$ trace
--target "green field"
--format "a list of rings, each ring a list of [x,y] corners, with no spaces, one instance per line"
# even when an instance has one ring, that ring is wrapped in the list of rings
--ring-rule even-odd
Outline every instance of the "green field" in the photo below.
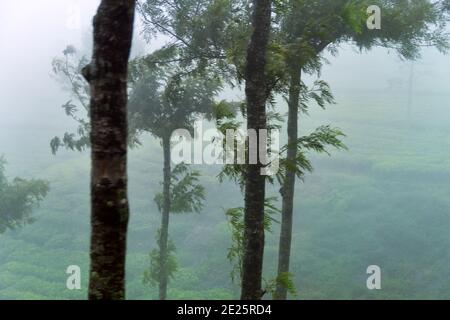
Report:
[[[407,121],[406,100],[402,95],[383,92],[337,92],[338,104],[327,111],[315,110],[301,120],[302,133],[306,133],[323,124],[331,124],[340,128],[347,134],[346,143],[350,151],[333,152],[333,156],[313,156],[316,171],[297,186],[292,262],[298,294],[297,299],[450,299],[450,131],[450,95],[416,95],[411,120]],[[51,193],[35,214],[37,222],[22,229],[1,235],[0,264],[0,299],[85,299],[87,292],[89,230],[88,188],[89,178],[89,153],[64,152],[52,157],[48,144],[52,130],[44,130],[36,125],[21,133],[32,147],[10,146],[5,153],[9,163],[8,175],[31,176],[50,180]],[[239,288],[230,282],[231,267],[226,257],[230,237],[224,209],[242,205],[242,196],[238,187],[230,183],[219,184],[216,177],[220,167],[197,166],[202,172],[202,182],[207,191],[205,208],[202,213],[173,216],[169,230],[177,248],[177,255],[180,269],[169,286],[169,299],[230,299],[238,297]],[[157,290],[142,283],[143,273],[149,263],[148,254],[155,244],[155,233],[159,226],[159,214],[152,197],[160,189],[162,153],[158,142],[146,136],[143,147],[132,151],[130,157],[130,197],[132,215],[129,234],[127,272],[128,299],[157,299]],[[265,258],[265,277],[268,281],[275,276],[278,230],[275,226],[274,234],[268,235]],[[76,264],[82,268],[82,291],[69,291],[66,287],[66,267]],[[382,290],[369,291],[366,287],[366,268],[374,263],[382,268]],[[271,188],[271,194],[276,195],[277,188]]]

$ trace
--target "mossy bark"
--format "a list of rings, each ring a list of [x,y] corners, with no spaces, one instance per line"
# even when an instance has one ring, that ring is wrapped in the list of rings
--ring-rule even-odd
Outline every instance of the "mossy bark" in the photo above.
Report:
[[[265,192],[265,177],[261,171],[263,166],[259,158],[256,164],[248,164],[246,170],[245,205],[244,255],[243,259],[241,300],[259,300],[262,296],[262,274],[264,250],[264,214]],[[252,21],[253,31],[247,51],[246,81],[247,115],[247,129],[254,129],[258,132],[267,128],[266,119],[267,84],[266,78],[267,50],[270,33],[271,17],[271,0],[254,0]],[[259,156],[259,142],[257,152]]]
[[[90,257],[89,300],[116,300],[125,298],[125,265],[127,229],[129,217],[129,207],[127,193],[127,86],[128,62],[132,40],[135,6],[135,0],[102,0],[99,7],[93,23],[94,29],[94,50],[91,63],[83,70],[83,74],[89,83],[91,92],[90,111],[91,131],[90,135],[92,168],[91,173],[91,236]]]

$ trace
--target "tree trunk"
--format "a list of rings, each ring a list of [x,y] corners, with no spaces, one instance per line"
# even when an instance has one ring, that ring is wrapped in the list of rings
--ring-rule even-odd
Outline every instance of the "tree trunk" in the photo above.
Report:
[[[246,173],[244,233],[244,249],[241,300],[259,300],[262,296],[261,286],[264,249],[264,213],[265,191],[265,176],[261,174],[262,164],[258,159],[257,164],[247,165]],[[252,21],[253,31],[247,52],[246,82],[247,114],[247,129],[254,129],[259,133],[261,129],[266,129],[266,116],[267,84],[265,76],[267,47],[270,34],[271,14],[271,0],[253,0],[253,16]],[[259,156],[259,142],[258,144],[257,152]]]
[[[91,179],[91,239],[90,258],[89,299],[93,300],[104,299],[125,299],[125,272],[126,240],[129,215],[129,208],[127,196],[127,76],[128,62],[132,40],[135,5],[135,0],[102,0],[94,20],[94,50],[91,63],[83,70],[83,74],[89,83],[91,94],[90,108],[91,130],[91,158],[92,162]]]
[[[289,272],[289,268],[292,236],[293,212],[295,188],[296,177],[295,172],[291,170],[287,170],[285,179],[281,190],[282,200],[282,216],[279,246],[278,271],[278,275]],[[294,67],[290,76],[289,98],[288,107],[289,111],[288,116],[288,138],[287,161],[294,163],[297,156],[297,147],[296,142],[298,138],[298,122],[299,104],[301,85],[301,67]],[[275,298],[279,300],[286,300],[287,296],[287,288],[278,282]]]
[[[170,189],[171,175],[171,166],[170,143],[170,137],[165,137],[163,140],[163,154],[164,158],[163,181],[163,200],[162,217],[159,242],[160,250],[160,267],[159,292],[160,300],[165,300],[167,297],[168,273],[167,267],[168,259],[168,238],[169,220],[171,201]]]

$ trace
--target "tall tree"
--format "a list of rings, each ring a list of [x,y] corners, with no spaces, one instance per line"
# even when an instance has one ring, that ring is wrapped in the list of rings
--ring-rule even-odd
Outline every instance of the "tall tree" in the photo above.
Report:
[[[259,300],[262,296],[262,274],[265,238],[264,237],[265,185],[266,179],[262,172],[263,166],[262,159],[258,156],[257,164],[247,164],[245,175],[246,184],[245,189],[244,245],[244,251],[242,275],[242,285],[241,300]],[[255,130],[260,133],[267,128],[266,109],[268,84],[266,80],[267,50],[270,36],[272,4],[270,0],[253,0],[252,34],[247,52],[245,79],[246,83],[245,87],[247,106],[247,128]],[[258,134],[258,145],[255,152],[259,155],[263,143],[264,153],[267,142]]]
[[[127,190],[127,91],[128,61],[131,49],[135,9],[135,0],[102,0],[99,7],[93,23],[94,29],[94,43],[92,61],[83,70],[83,74],[90,86],[90,119],[91,129],[90,134],[92,167],[91,176],[91,242],[90,255],[91,261],[89,283],[89,299],[98,300],[125,299],[125,267],[127,231],[129,216],[129,208]]]
[[[33,222],[34,220],[31,214],[33,209],[44,199],[48,192],[49,186],[46,181],[38,180],[27,180],[20,178],[16,178],[11,182],[8,181],[5,174],[5,164],[6,162],[3,157],[0,157],[0,235],[8,230],[12,230]]]
[[[361,49],[369,49],[375,46],[379,46],[396,49],[403,58],[414,59],[419,55],[421,46],[435,46],[444,52],[448,46],[448,40],[445,30],[445,22],[448,12],[448,3],[441,1],[420,0],[412,2],[394,0],[386,1],[364,1],[335,0],[315,1],[291,0],[277,3],[277,40],[284,49],[284,65],[286,69],[288,93],[288,145],[286,159],[288,164],[294,162],[299,151],[295,144],[298,137],[298,128],[299,112],[305,109],[305,94],[301,79],[302,73],[319,72],[321,67],[320,56],[327,47],[334,53],[341,42],[353,42]],[[291,165],[287,170],[281,187],[282,203],[282,217],[279,250],[278,271],[279,275],[288,273],[291,248],[296,171]],[[378,5],[382,10],[382,30],[370,30],[366,27],[367,9],[370,5]],[[287,289],[282,284],[278,284],[276,298],[287,299]],[[319,104],[324,99],[319,99]]]
[[[133,60],[130,70],[131,78],[130,112],[132,119],[133,129],[136,133],[147,132],[161,140],[163,151],[163,192],[156,195],[155,200],[161,213],[161,226],[159,230],[157,242],[160,249],[151,253],[151,270],[146,273],[146,282],[157,282],[159,286],[159,298],[164,301],[167,297],[168,281],[174,270],[174,258],[170,255],[175,248],[169,237],[169,231],[170,213],[197,212],[201,211],[204,194],[203,188],[198,183],[198,172],[189,172],[187,165],[179,165],[172,169],[171,146],[171,137],[175,130],[183,128],[193,132],[193,123],[202,116],[211,116],[215,105],[214,98],[221,87],[220,80],[206,75],[200,77],[192,74],[179,67],[177,63],[164,64],[154,62],[173,60],[174,50],[165,48],[145,57]]]

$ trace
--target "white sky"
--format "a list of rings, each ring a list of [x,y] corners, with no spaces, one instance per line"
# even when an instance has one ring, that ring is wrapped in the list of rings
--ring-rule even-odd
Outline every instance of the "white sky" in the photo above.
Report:
[[[23,126],[32,124],[37,125],[50,117],[57,123],[69,121],[59,107],[68,100],[67,94],[61,91],[59,86],[50,76],[52,58],[59,55],[68,44],[79,46],[83,39],[90,39],[89,31],[92,18],[95,13],[99,0],[0,0],[0,134],[2,134],[2,128]],[[357,90],[366,89],[374,89],[383,90],[387,84],[387,80],[396,78],[407,79],[407,68],[401,64],[395,54],[387,55],[387,50],[377,49],[368,54],[359,54],[347,47],[336,57],[330,57],[331,65],[325,67],[322,77],[329,82],[334,90],[347,89]],[[423,65],[432,71],[432,76],[418,77],[417,88],[448,92],[450,80],[450,57],[438,54],[433,50],[428,50],[424,57]],[[80,24],[76,25],[78,19]]]
[[[34,103],[38,101],[42,101],[52,97],[58,92],[56,84],[50,79],[51,63],[52,58],[61,54],[62,50],[69,44],[79,44],[82,36],[82,30],[88,28],[98,2],[97,0],[17,0],[9,1],[1,0],[0,10],[0,41],[2,50],[0,50],[0,63],[2,70],[0,74],[0,111],[2,116],[9,115],[26,118],[29,114],[36,115],[33,111]],[[80,11],[80,24],[78,29],[70,28],[70,19],[69,10],[71,4],[79,5]],[[7,102],[14,102],[14,106],[6,105]]]

